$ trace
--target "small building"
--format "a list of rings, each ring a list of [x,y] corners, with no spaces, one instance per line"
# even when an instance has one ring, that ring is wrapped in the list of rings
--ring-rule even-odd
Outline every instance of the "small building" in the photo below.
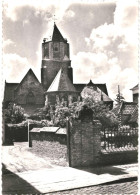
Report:
[[[137,84],[136,86],[130,89],[131,91],[132,89],[133,97],[133,102],[138,103],[139,91],[139,85]]]

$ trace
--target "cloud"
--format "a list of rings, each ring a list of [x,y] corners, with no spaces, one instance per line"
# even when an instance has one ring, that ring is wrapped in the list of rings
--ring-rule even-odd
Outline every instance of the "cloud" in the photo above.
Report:
[[[73,18],[75,15],[74,11],[70,10],[67,10],[65,14],[65,17],[69,18]]]
[[[22,1],[16,0],[13,1],[9,0],[4,0],[4,24],[5,26],[4,31],[5,39],[9,39],[5,45],[7,54],[4,56],[6,63],[10,65],[7,69],[10,79],[17,80],[21,79],[26,74],[19,74],[20,70],[26,73],[27,67],[31,66],[35,68],[35,72],[38,76],[40,74],[41,58],[41,43],[44,37],[49,38],[52,34],[54,13],[56,18],[56,22],[63,36],[69,39],[70,46],[71,58],[74,71],[74,82],[88,82],[90,78],[95,82],[102,83],[107,83],[109,93],[113,98],[117,91],[117,85],[120,85],[122,90],[127,98],[130,99],[130,94],[126,92],[134,85],[136,85],[137,79],[137,44],[138,40],[137,35],[137,20],[138,22],[137,4],[135,0],[131,1],[117,1],[116,6],[115,3],[111,4],[104,3],[94,4],[91,1],[83,3],[75,4],[78,0],[73,3],[73,1],[62,1],[55,0],[51,1],[41,0],[41,4],[39,0],[26,0]],[[9,47],[15,43],[16,47]],[[17,69],[18,75],[14,74]],[[18,70],[18,62],[20,67]]]
[[[109,93],[114,99],[117,92],[117,87],[119,84],[121,88],[127,101],[132,101],[132,96],[131,91],[129,91],[130,88],[137,84],[138,80],[138,52],[137,43],[138,39],[137,36],[138,32],[137,25],[138,18],[137,7],[137,3],[130,1],[128,4],[120,1],[118,1],[116,5],[116,9],[114,13],[114,23],[109,24],[105,23],[104,24],[92,29],[90,36],[85,38],[85,41],[89,50],[90,50],[90,54],[86,52],[81,54],[77,53],[74,58],[73,62],[75,66],[73,66],[76,71],[75,82],[81,82],[84,80],[88,81],[91,77],[95,83],[107,83]]]
[[[9,54],[5,54],[3,57],[3,61],[4,69],[3,67],[4,73],[4,77],[7,78],[8,76],[8,82],[10,82],[14,80],[14,82],[20,82],[23,77],[26,73],[29,68],[30,68],[29,63],[27,59],[28,58],[24,58],[16,54],[10,53]]]
[[[10,39],[6,39],[8,40],[4,40],[3,43],[3,48],[7,48],[6,47],[14,44],[14,42]]]
[[[63,17],[65,11],[68,7],[70,4],[70,2],[68,1],[61,1],[55,0],[51,1],[41,0],[41,2],[37,0],[26,0],[22,1],[16,0],[13,1],[9,0],[5,0],[3,4],[4,12],[6,16],[14,22],[15,22],[19,19],[18,14],[18,10],[22,8],[23,7],[27,7],[25,6],[31,7],[36,9],[36,15],[38,15],[42,13],[40,12],[45,12],[49,10],[51,11],[53,8],[53,14],[55,14],[58,18],[56,19],[59,19]]]

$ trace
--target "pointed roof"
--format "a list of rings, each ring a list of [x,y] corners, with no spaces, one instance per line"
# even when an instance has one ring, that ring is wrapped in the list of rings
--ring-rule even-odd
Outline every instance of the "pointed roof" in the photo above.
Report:
[[[109,102],[114,101],[110,98],[109,97],[109,96],[104,93],[101,89],[96,86],[97,88],[98,93],[99,92],[101,96],[100,95],[100,100],[105,102]]]
[[[90,78],[89,84],[88,82],[87,86],[93,86],[94,85],[91,79]]]
[[[32,75],[38,83],[40,83],[36,76],[31,68],[29,70],[24,77],[17,87],[15,89],[16,91],[19,87],[25,80],[28,76],[28,75]]]
[[[107,95],[108,95],[108,93],[107,89],[106,84],[95,84],[95,83],[93,84],[97,87]],[[79,83],[75,84],[74,85],[77,91],[81,92],[86,85],[87,87],[87,84],[77,84]],[[92,86],[93,86],[93,85],[92,84]]]
[[[67,91],[76,92],[76,90],[74,86],[71,82],[66,72],[61,68],[54,79],[52,83],[47,91],[48,92],[64,91]]]
[[[64,39],[58,28],[54,22],[54,28],[52,37],[52,41],[61,42],[66,42],[66,39]]]
[[[137,85],[130,89],[131,90],[133,90],[138,89],[139,85],[138,83]]]

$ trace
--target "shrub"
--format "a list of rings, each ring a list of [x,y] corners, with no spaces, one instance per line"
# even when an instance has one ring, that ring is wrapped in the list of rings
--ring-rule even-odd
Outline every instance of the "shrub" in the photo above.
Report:
[[[7,109],[5,109],[5,122],[8,123],[19,123],[23,121],[24,119],[25,121],[25,113],[24,109],[20,106],[17,105],[13,103],[10,103]]]
[[[35,110],[34,114],[31,115],[27,118],[34,120],[40,120],[38,121],[42,120],[46,120],[44,119],[51,120],[49,110],[50,112],[50,107],[49,106],[45,106],[42,108],[36,109],[36,112]]]

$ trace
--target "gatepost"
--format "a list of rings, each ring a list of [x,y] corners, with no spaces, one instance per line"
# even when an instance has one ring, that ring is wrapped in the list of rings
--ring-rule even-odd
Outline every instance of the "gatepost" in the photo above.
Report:
[[[91,166],[96,165],[98,164],[100,159],[101,143],[100,131],[101,129],[101,123],[97,120],[93,120],[92,117],[92,113],[85,111],[84,111],[80,114],[80,118],[78,120],[74,119],[72,121],[68,121],[67,128],[67,138],[68,154],[69,166],[74,167]]]

